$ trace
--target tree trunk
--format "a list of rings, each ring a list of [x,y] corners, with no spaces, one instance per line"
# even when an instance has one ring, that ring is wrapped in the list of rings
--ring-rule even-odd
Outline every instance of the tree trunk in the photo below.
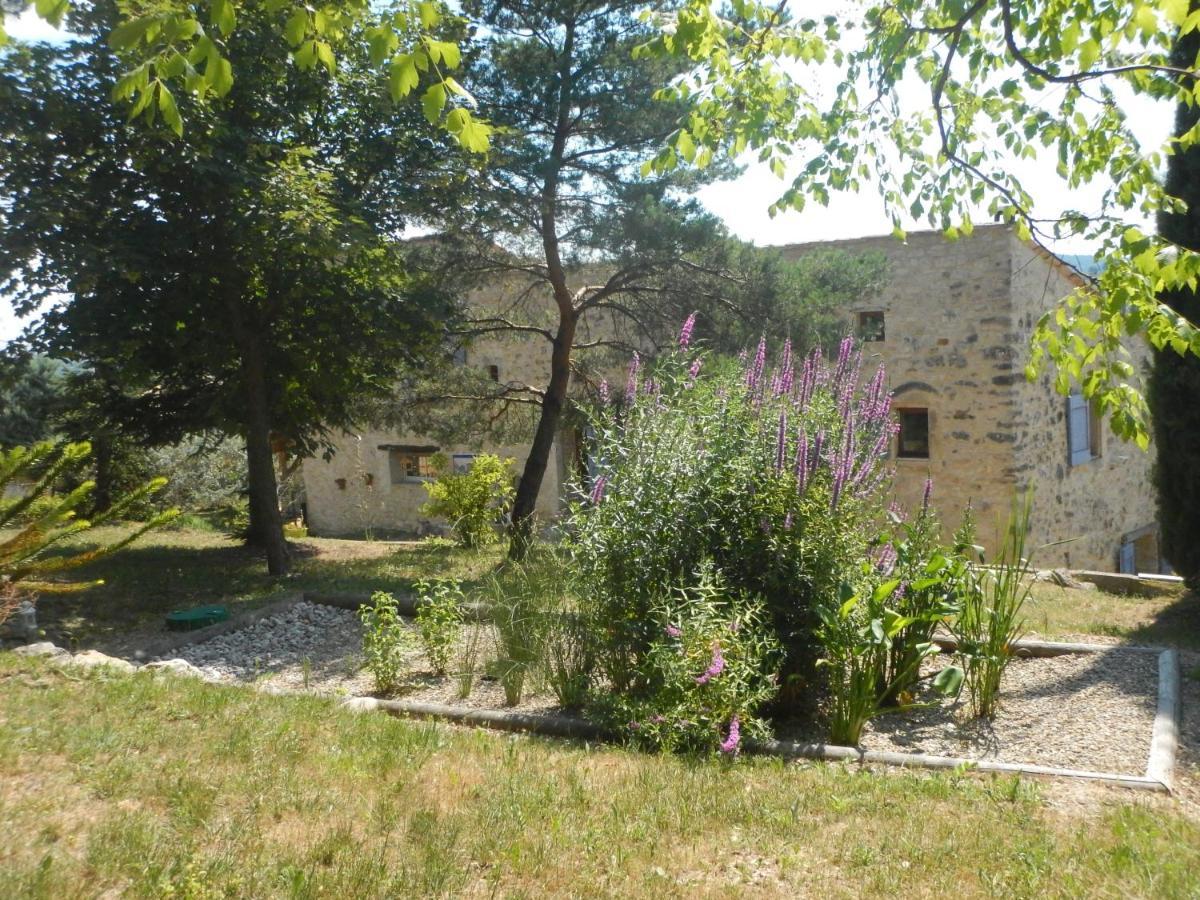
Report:
[[[575,332],[575,321],[573,315],[561,319],[553,346],[551,365],[551,377],[543,398],[537,427],[514,500],[510,533],[510,558],[519,561],[525,557],[534,537],[534,517],[536,502],[548,463],[553,442],[559,427],[570,382],[570,354]]]
[[[289,567],[289,558],[278,501],[278,487],[271,445],[269,407],[264,365],[259,347],[251,341],[244,345],[242,365],[246,404],[245,432],[250,520],[246,543],[264,550],[269,574],[275,576],[285,575]]]
[[[557,107],[555,129],[540,197],[540,233],[550,282],[559,316],[559,323],[552,349],[551,376],[542,400],[540,418],[514,501],[510,531],[510,558],[519,561],[525,557],[532,543],[535,506],[565,403],[570,382],[570,364],[577,320],[573,296],[568,286],[559,248],[557,225],[559,177],[563,166],[566,143],[571,130],[571,114],[573,87],[572,67],[576,24],[575,18],[566,22],[563,48],[557,61],[558,77],[556,96],[552,99]]]

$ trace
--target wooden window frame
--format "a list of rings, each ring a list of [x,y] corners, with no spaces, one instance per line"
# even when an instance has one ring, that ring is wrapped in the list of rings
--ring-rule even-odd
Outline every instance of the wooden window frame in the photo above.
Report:
[[[886,312],[882,310],[863,310],[856,313],[856,335],[861,342],[886,342]],[[869,321],[873,326],[877,321],[878,327],[877,336],[867,336],[877,334],[873,327],[868,333],[867,325]]]

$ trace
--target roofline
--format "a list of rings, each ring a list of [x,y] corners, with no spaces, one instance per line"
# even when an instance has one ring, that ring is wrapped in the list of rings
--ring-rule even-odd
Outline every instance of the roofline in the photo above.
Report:
[[[847,238],[784,244],[757,245],[760,249],[786,251],[808,249],[829,249],[844,248],[857,243],[874,242],[890,238],[901,244],[907,243],[909,237],[941,237],[944,233],[939,229],[922,229],[907,232],[904,241],[897,238],[891,233],[880,233]],[[1047,262],[1057,272],[1077,287],[1089,287],[1092,281],[1064,260],[1031,239],[1022,240],[1013,233],[1012,226],[1002,223],[988,223],[974,227],[973,232],[1002,230],[1011,233],[1015,240],[1019,240]]]

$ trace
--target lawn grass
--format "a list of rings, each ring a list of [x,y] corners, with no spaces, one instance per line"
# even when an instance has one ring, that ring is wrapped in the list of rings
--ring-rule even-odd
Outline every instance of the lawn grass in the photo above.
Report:
[[[1109,790],[1080,804],[1058,802],[1059,784],[944,773],[918,773],[770,760],[657,757],[624,750],[353,715],[318,697],[270,696],[250,690],[151,675],[105,676],[0,653],[0,897],[144,896],[148,897],[599,896],[937,896],[1200,897],[1200,819],[1168,800]],[[310,539],[298,542],[295,573],[281,582],[266,578],[260,559],[218,534],[178,531],[158,534],[83,573],[107,583],[80,596],[41,601],[40,617],[87,642],[157,622],[169,608],[219,600],[244,608],[296,590],[405,590],[419,577],[449,575],[478,586],[499,561],[499,549],[470,553],[436,543],[392,544]],[[1027,611],[1029,627],[1049,637],[1096,634],[1188,647],[1200,644],[1200,612],[1195,597],[1130,598],[1037,585]]]
[[[1037,784],[1012,779],[895,772],[868,774],[838,765],[667,757],[349,714],[321,698],[276,696],[175,678],[65,673],[50,664],[0,655],[0,896],[54,898],[118,894],[137,897],[614,896],[704,897],[753,896],[1098,896],[1193,897],[1200,889],[1200,825],[1132,797],[1077,819],[1044,804]]]
[[[71,572],[73,580],[103,579],[105,583],[81,593],[43,597],[39,601],[39,622],[48,628],[49,636],[67,645],[90,646],[118,636],[129,629],[161,626],[163,614],[181,607],[220,602],[235,610],[251,608],[286,594],[302,591],[407,591],[415,579],[437,575],[462,579],[469,584],[493,569],[500,560],[499,548],[463,551],[441,541],[387,543],[316,538],[292,541],[293,569],[288,578],[270,579],[261,556],[218,532],[181,529],[151,533],[120,553]],[[68,544],[63,552],[96,546],[113,541],[125,532],[126,525],[96,528]]]
[[[1200,596],[1180,591],[1157,597],[1146,597],[1064,588],[1053,584],[1037,583],[1024,611],[1027,628],[1039,636],[1052,639],[1085,635],[1097,635],[1120,638],[1135,643],[1200,650]]]

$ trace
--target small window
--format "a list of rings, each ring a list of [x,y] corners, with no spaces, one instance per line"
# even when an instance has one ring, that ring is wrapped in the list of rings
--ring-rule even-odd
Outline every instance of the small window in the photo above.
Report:
[[[1099,457],[1101,448],[1100,418],[1090,402],[1080,392],[1076,391],[1071,393],[1067,399],[1067,410],[1068,444],[1071,465],[1078,465]]]
[[[456,454],[452,455],[451,461],[453,474],[464,474],[469,471],[475,458],[473,454]]]
[[[435,475],[432,464],[432,454],[392,450],[389,455],[390,474],[392,483],[397,484],[415,480],[431,478]]]
[[[897,457],[902,458],[928,459],[930,455],[929,434],[929,415],[927,409],[913,409],[898,409],[898,415],[900,428],[897,441]]]
[[[500,380],[499,367],[493,364],[487,366],[488,375],[491,380],[498,383]]]
[[[860,340],[866,342],[881,342],[885,340],[885,316],[883,311],[864,311],[858,313],[857,333]]]
[[[460,366],[465,366],[467,362],[467,351],[465,346],[458,346],[453,349],[451,357],[454,364]]]

